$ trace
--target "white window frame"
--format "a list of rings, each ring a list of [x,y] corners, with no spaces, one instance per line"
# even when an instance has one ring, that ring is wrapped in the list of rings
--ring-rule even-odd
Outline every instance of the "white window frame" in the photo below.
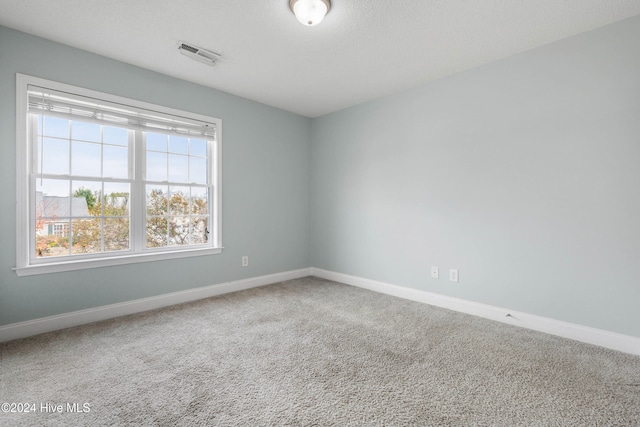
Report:
[[[18,276],[23,276],[101,267],[217,254],[222,253],[222,196],[221,185],[222,167],[221,158],[222,140],[222,123],[221,119],[162,106],[17,73],[16,78],[16,265],[14,270]],[[145,247],[141,240],[142,233],[136,231],[144,227],[146,213],[139,209],[130,211],[131,231],[130,235],[131,250],[126,252],[99,253],[88,255],[76,255],[69,257],[33,258],[31,252],[35,250],[35,223],[31,213],[35,211],[34,198],[30,194],[35,192],[34,182],[36,173],[33,163],[34,150],[29,138],[28,102],[27,91],[29,85],[35,86],[130,106],[135,108],[189,119],[214,125],[216,130],[216,138],[209,143],[209,166],[210,184],[213,194],[208,195],[211,207],[210,230],[210,244],[197,246],[171,246],[151,249]],[[144,197],[144,147],[139,144],[134,149],[134,173],[132,185],[132,198]]]

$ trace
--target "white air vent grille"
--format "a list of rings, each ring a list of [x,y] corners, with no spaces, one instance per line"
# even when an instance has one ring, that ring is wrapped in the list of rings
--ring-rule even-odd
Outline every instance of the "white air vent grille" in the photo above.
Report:
[[[220,54],[198,47],[192,44],[187,43],[180,41],[178,47],[179,51],[184,55],[189,57],[199,62],[212,66],[219,60]]]

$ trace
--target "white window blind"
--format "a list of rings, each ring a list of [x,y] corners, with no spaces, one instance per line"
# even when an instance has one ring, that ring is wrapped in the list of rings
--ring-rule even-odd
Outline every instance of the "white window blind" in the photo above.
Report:
[[[28,85],[28,108],[30,113],[43,114],[99,123],[133,129],[189,136],[200,136],[215,139],[216,135],[215,125],[191,119],[126,105],[45,88]]]

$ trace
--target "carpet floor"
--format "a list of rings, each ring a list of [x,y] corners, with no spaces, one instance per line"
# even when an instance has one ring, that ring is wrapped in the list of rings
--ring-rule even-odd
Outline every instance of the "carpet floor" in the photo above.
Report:
[[[640,357],[638,357],[312,277],[308,277],[0,344],[0,401],[28,405],[31,412],[0,412],[0,425],[89,425],[282,426],[640,426]]]

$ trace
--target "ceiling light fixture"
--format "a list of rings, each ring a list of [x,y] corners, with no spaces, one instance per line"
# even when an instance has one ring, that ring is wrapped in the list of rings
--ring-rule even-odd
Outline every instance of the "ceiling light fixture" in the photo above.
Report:
[[[307,26],[313,26],[320,23],[331,8],[331,4],[330,0],[290,0],[290,7],[298,20],[303,24]]]

